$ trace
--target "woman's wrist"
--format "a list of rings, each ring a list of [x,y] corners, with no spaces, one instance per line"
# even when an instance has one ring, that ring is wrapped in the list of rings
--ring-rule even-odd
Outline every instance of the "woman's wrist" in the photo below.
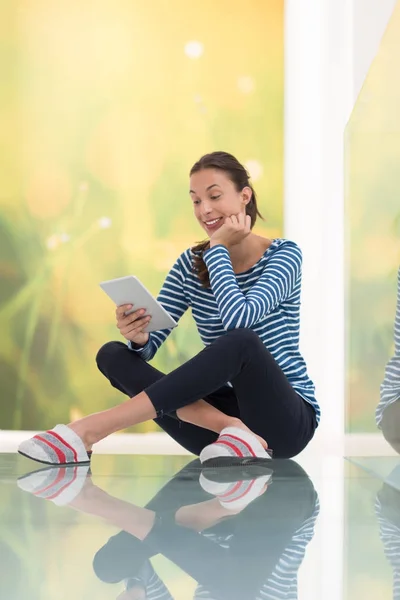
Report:
[[[222,246],[228,249],[228,248],[227,244],[216,240],[214,241],[210,240],[210,249],[216,246]]]
[[[131,340],[131,345],[133,349],[137,350],[142,348],[147,344],[141,344],[141,345],[132,341]]]

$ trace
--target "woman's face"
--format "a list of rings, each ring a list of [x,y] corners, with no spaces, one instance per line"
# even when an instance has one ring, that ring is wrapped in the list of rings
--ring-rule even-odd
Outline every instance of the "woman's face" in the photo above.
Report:
[[[200,224],[210,237],[217,229],[223,225],[225,218],[238,214],[245,211],[246,204],[251,200],[252,193],[250,187],[246,187],[240,192],[237,191],[234,184],[227,176],[224,172],[218,169],[204,169],[192,175],[190,179],[190,195],[192,199],[195,215]]]

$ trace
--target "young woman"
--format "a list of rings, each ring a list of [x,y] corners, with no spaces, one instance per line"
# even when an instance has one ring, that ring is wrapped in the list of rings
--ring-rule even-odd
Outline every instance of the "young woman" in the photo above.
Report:
[[[181,445],[199,457],[205,464],[268,459],[272,449],[275,458],[290,458],[301,452],[312,438],[319,421],[320,411],[303,357],[299,351],[299,323],[302,253],[294,242],[283,239],[267,239],[251,232],[259,214],[255,193],[246,170],[232,155],[220,151],[203,156],[190,171],[190,193],[195,217],[210,239],[182,253],[167,276],[158,299],[177,322],[190,307],[205,349],[166,376],[148,363],[171,332],[166,330],[145,334],[148,321],[139,310],[125,317],[128,306],[119,307],[116,312],[118,330],[129,343],[111,342],[102,347],[97,356],[98,367],[114,387],[130,398],[116,407],[83,418],[68,425],[62,425],[22,443],[18,452],[34,460],[49,464],[74,464],[88,462],[93,444],[110,434],[136,424],[152,419]]]

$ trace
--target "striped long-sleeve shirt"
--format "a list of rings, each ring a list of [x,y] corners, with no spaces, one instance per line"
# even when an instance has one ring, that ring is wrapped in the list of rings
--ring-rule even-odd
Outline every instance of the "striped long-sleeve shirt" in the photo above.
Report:
[[[299,350],[302,254],[300,249],[294,242],[284,239],[274,239],[259,261],[244,273],[235,274],[227,248],[220,244],[207,250],[203,255],[210,277],[210,289],[203,288],[193,268],[193,251],[189,249],[182,253],[168,274],[157,299],[177,322],[189,307],[204,345],[208,345],[229,330],[247,327],[255,331],[282,369],[295,391],[315,408],[317,423],[320,417],[320,409],[316,399],[314,385],[307,372],[306,364]],[[151,360],[172,331],[168,329],[151,333],[146,346],[136,349],[129,342],[129,347],[147,361]]]
[[[381,424],[383,413],[386,407],[400,399],[400,268],[398,274],[397,297],[397,301],[394,330],[394,344],[395,346],[394,355],[389,361],[386,367],[384,379],[380,388],[380,401],[376,411],[376,420],[378,427]]]

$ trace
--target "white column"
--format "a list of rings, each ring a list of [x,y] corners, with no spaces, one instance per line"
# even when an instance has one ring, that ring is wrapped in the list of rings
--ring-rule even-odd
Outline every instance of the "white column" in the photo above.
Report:
[[[342,451],[344,438],[344,171],[344,129],[353,105],[352,34],[352,0],[285,0],[285,236],[299,243],[303,251],[303,285],[301,323],[301,348],[316,386],[317,395],[322,411],[322,420],[314,442],[310,444],[308,457],[319,451],[320,441],[325,448],[330,445],[338,453],[337,457],[324,456],[320,462],[322,476],[318,490],[321,502],[321,509],[314,546],[315,558],[305,579],[318,579],[318,585],[310,596],[327,600],[341,600],[343,596],[343,530],[344,500]],[[332,564],[335,564],[335,577],[332,579]]]
[[[285,22],[285,236],[298,242],[302,249],[304,258],[301,327],[301,348],[308,364],[310,374],[315,382],[322,411],[322,419],[318,435],[337,444],[342,442],[344,426],[344,228],[343,201],[344,197],[343,142],[344,129],[352,108],[353,95],[352,46],[352,8],[350,0],[286,0]]]

